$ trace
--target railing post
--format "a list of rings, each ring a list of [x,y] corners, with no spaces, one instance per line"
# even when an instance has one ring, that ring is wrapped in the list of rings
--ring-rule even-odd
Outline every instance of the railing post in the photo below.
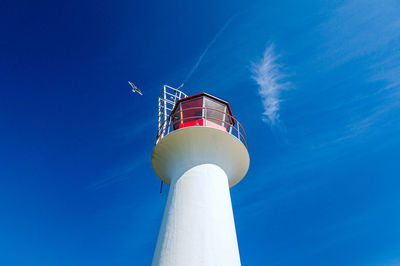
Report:
[[[207,125],[207,111],[205,107],[202,108],[202,113],[204,116],[204,127],[208,126]],[[203,107],[204,105],[204,100],[203,102]]]
[[[236,122],[237,126],[237,128],[238,130],[237,129],[238,134],[238,138],[240,142],[240,129],[239,124],[236,120],[237,124]]]

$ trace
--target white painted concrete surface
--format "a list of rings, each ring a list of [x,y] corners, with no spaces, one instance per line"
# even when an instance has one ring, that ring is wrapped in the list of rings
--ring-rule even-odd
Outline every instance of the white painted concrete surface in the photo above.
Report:
[[[224,171],[218,166],[214,164],[202,164],[192,168],[179,177],[171,180],[171,186],[155,252],[152,265],[157,266],[198,266],[202,265],[229,266],[235,266],[240,265],[240,260],[233,215],[229,190],[228,179]]]
[[[204,127],[189,127],[174,131],[162,139],[155,147],[152,154],[152,165],[155,172],[163,181],[171,186],[153,259],[152,266],[235,266],[240,265],[240,260],[230,196],[229,188],[238,183],[245,175],[249,166],[249,157],[246,147],[235,137],[223,131],[217,129]]]
[[[244,177],[248,170],[250,161],[248,152],[245,146],[234,136],[224,131],[213,128],[193,126],[177,130],[164,137],[154,148],[151,159],[153,168],[158,177],[166,183],[170,185],[172,178],[181,175],[188,170],[193,167],[200,164],[212,163],[221,167],[226,173],[228,177],[230,187],[234,186]]]

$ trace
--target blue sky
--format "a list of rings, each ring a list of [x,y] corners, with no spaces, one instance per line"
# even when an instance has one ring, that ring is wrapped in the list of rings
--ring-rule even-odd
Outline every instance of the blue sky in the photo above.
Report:
[[[163,85],[179,86],[185,80],[184,90],[188,95],[205,91],[230,102],[234,114],[246,130],[251,165],[248,174],[231,192],[242,265],[400,265],[400,159],[400,4],[394,0],[350,0],[343,1],[255,1],[250,4],[243,1],[92,1],[70,1],[66,3],[51,1],[3,1],[0,5],[0,245],[0,265],[150,265],[167,195],[159,193],[159,182],[151,167],[150,158],[156,135],[157,98]],[[142,97],[131,94],[126,80],[131,80],[145,93]]]

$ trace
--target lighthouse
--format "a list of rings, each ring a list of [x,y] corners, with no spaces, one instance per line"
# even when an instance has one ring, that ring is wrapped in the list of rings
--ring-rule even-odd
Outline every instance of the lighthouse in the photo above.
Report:
[[[159,178],[170,187],[166,205],[152,262],[152,266],[232,266],[241,265],[230,195],[230,188],[240,182],[247,172],[250,160],[247,149],[246,136],[241,124],[234,118],[229,103],[205,92],[190,96],[177,89],[165,85],[159,99],[159,110],[158,129],[156,142],[151,159],[153,169]]]

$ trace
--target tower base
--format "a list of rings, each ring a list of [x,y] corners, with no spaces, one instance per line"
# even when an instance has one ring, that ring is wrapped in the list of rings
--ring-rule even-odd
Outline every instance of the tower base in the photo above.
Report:
[[[235,266],[240,265],[240,260],[233,215],[230,196],[228,177],[224,170],[216,164],[207,163],[194,166],[179,176],[171,177],[171,185],[156,248],[152,264],[154,266],[198,266],[202,265]]]

